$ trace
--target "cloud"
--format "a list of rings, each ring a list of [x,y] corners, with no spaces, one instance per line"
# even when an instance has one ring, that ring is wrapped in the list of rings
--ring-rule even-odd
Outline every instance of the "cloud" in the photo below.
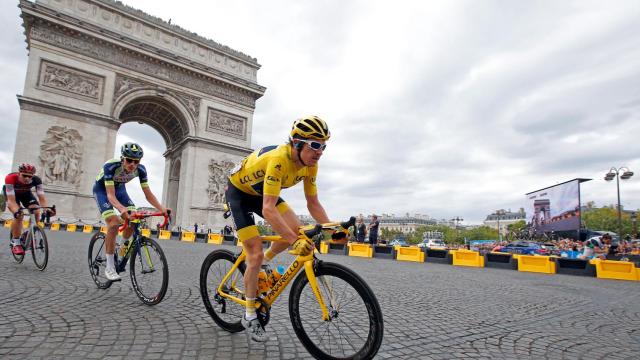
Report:
[[[615,187],[601,179],[610,166],[627,166],[639,173],[637,134],[640,128],[640,10],[635,1],[618,1],[613,4],[591,1],[536,2],[470,1],[393,3],[388,1],[258,2],[192,2],[185,0],[180,7],[148,0],[124,2],[257,58],[261,66],[257,81],[268,89],[257,103],[253,120],[252,147],[283,143],[295,117],[314,113],[328,120],[333,135],[322,159],[318,180],[321,199],[332,218],[344,218],[357,213],[423,213],[438,218],[464,217],[466,223],[479,223],[494,209],[524,207],[524,193],[579,177],[595,179],[582,185],[582,200],[604,205],[616,202]],[[0,123],[3,133],[15,132],[18,114],[14,95],[21,91],[26,61],[23,34],[14,4],[3,4],[3,61],[12,73],[3,72],[2,110],[8,117]],[[123,127],[117,139],[136,138],[150,154],[144,158],[155,171],[164,168],[162,141],[153,140],[155,131],[143,127],[130,133]],[[634,177],[621,187],[623,205],[628,208],[640,208],[640,178]],[[307,212],[301,188],[295,187],[282,194],[299,213]],[[8,153],[13,147],[10,135],[0,142]],[[151,182],[160,186],[164,173],[158,171]]]

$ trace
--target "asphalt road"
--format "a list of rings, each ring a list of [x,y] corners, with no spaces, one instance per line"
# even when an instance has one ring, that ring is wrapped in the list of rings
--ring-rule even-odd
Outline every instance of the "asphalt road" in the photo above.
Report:
[[[463,268],[440,264],[399,262],[392,260],[355,258],[337,255],[321,255],[322,259],[341,263],[357,271],[372,287],[382,307],[385,324],[385,337],[377,358],[422,359],[478,358],[487,359],[640,359],[640,283],[563,275],[543,275],[499,269]],[[0,254],[0,359],[107,358],[186,359],[298,359],[310,357],[297,339],[291,326],[287,308],[288,288],[274,306],[268,330],[272,339],[266,344],[252,343],[245,333],[230,334],[217,327],[204,308],[199,291],[198,279],[201,263],[209,252],[221,246],[197,243],[185,243],[173,240],[160,242],[168,258],[170,273],[169,291],[162,303],[152,307],[143,305],[134,294],[126,272],[122,281],[105,290],[98,289],[90,277],[87,265],[88,234],[48,231],[51,252],[49,264],[44,272],[37,271],[29,254],[22,264],[16,264],[10,255],[5,232]]]

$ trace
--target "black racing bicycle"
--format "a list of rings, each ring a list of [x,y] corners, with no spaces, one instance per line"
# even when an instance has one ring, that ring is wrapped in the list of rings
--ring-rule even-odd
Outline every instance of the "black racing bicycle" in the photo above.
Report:
[[[130,214],[131,220],[124,223],[118,230],[122,231],[131,225],[133,229],[133,234],[130,241],[116,248],[114,256],[116,272],[120,273],[125,271],[127,263],[131,263],[129,272],[133,289],[140,300],[147,305],[154,305],[160,303],[165,296],[168,286],[168,279],[169,275],[167,262],[164,252],[156,241],[142,235],[139,227],[142,219],[154,216],[164,216],[163,229],[169,222],[169,217],[161,213],[135,212]],[[96,285],[101,289],[107,289],[112,285],[113,281],[107,279],[105,275],[106,264],[105,241],[105,233],[97,232],[92,238],[89,245],[88,260],[90,273]]]
[[[24,253],[19,255],[12,252],[12,256],[17,263],[22,263],[27,251],[31,251],[33,259],[37,269],[41,271],[45,270],[48,263],[48,243],[47,238],[44,232],[39,226],[35,215],[37,210],[42,209],[55,211],[55,206],[50,207],[40,207],[26,208],[20,207],[18,212],[29,213],[29,226],[25,229],[20,238],[20,242],[24,250]],[[12,221],[18,221],[16,218]]]

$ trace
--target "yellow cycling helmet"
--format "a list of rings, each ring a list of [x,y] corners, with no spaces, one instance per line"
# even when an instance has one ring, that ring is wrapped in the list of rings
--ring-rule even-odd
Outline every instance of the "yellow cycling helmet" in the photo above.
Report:
[[[330,137],[330,132],[327,125],[325,121],[320,118],[316,116],[307,116],[296,120],[293,124],[290,136],[292,139],[297,138],[307,139],[309,138],[321,140],[328,140]]]

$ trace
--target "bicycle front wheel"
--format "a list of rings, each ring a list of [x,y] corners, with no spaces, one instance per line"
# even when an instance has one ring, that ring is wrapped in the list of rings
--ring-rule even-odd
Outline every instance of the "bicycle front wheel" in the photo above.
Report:
[[[381,310],[375,295],[363,279],[354,272],[339,264],[324,262],[318,262],[315,267],[315,274],[321,295],[329,313],[330,319],[324,322],[318,300],[310,286],[307,276],[303,273],[298,276],[293,285],[290,293],[289,306],[290,317],[295,333],[303,345],[313,357],[320,359],[372,359],[378,351],[383,338],[383,319]]]
[[[106,278],[105,274],[106,264],[105,241],[105,234],[101,232],[98,232],[92,236],[89,244],[88,255],[88,263],[91,276],[98,288],[102,289],[106,289],[111,286],[112,282]]]
[[[157,242],[151,239],[144,237],[139,237],[140,242],[138,251],[134,251],[131,255],[130,270],[130,275],[133,288],[140,300],[147,305],[155,305],[162,301],[167,291],[169,274],[167,261],[163,251]]]
[[[47,238],[43,230],[39,226],[35,226],[32,230],[31,235],[29,240],[32,241],[31,245],[31,249],[34,262],[39,271],[43,271],[46,267],[48,263],[48,243]]]
[[[233,266],[236,260],[236,256],[228,250],[215,250],[209,254],[202,264],[200,275],[200,291],[205,306],[209,314],[218,325],[225,330],[234,333],[244,330],[241,320],[245,312],[245,308],[239,304],[218,294],[217,290],[223,279]],[[245,298],[244,291],[244,277],[245,263],[243,262],[222,287],[222,291],[226,294],[243,299]]]

